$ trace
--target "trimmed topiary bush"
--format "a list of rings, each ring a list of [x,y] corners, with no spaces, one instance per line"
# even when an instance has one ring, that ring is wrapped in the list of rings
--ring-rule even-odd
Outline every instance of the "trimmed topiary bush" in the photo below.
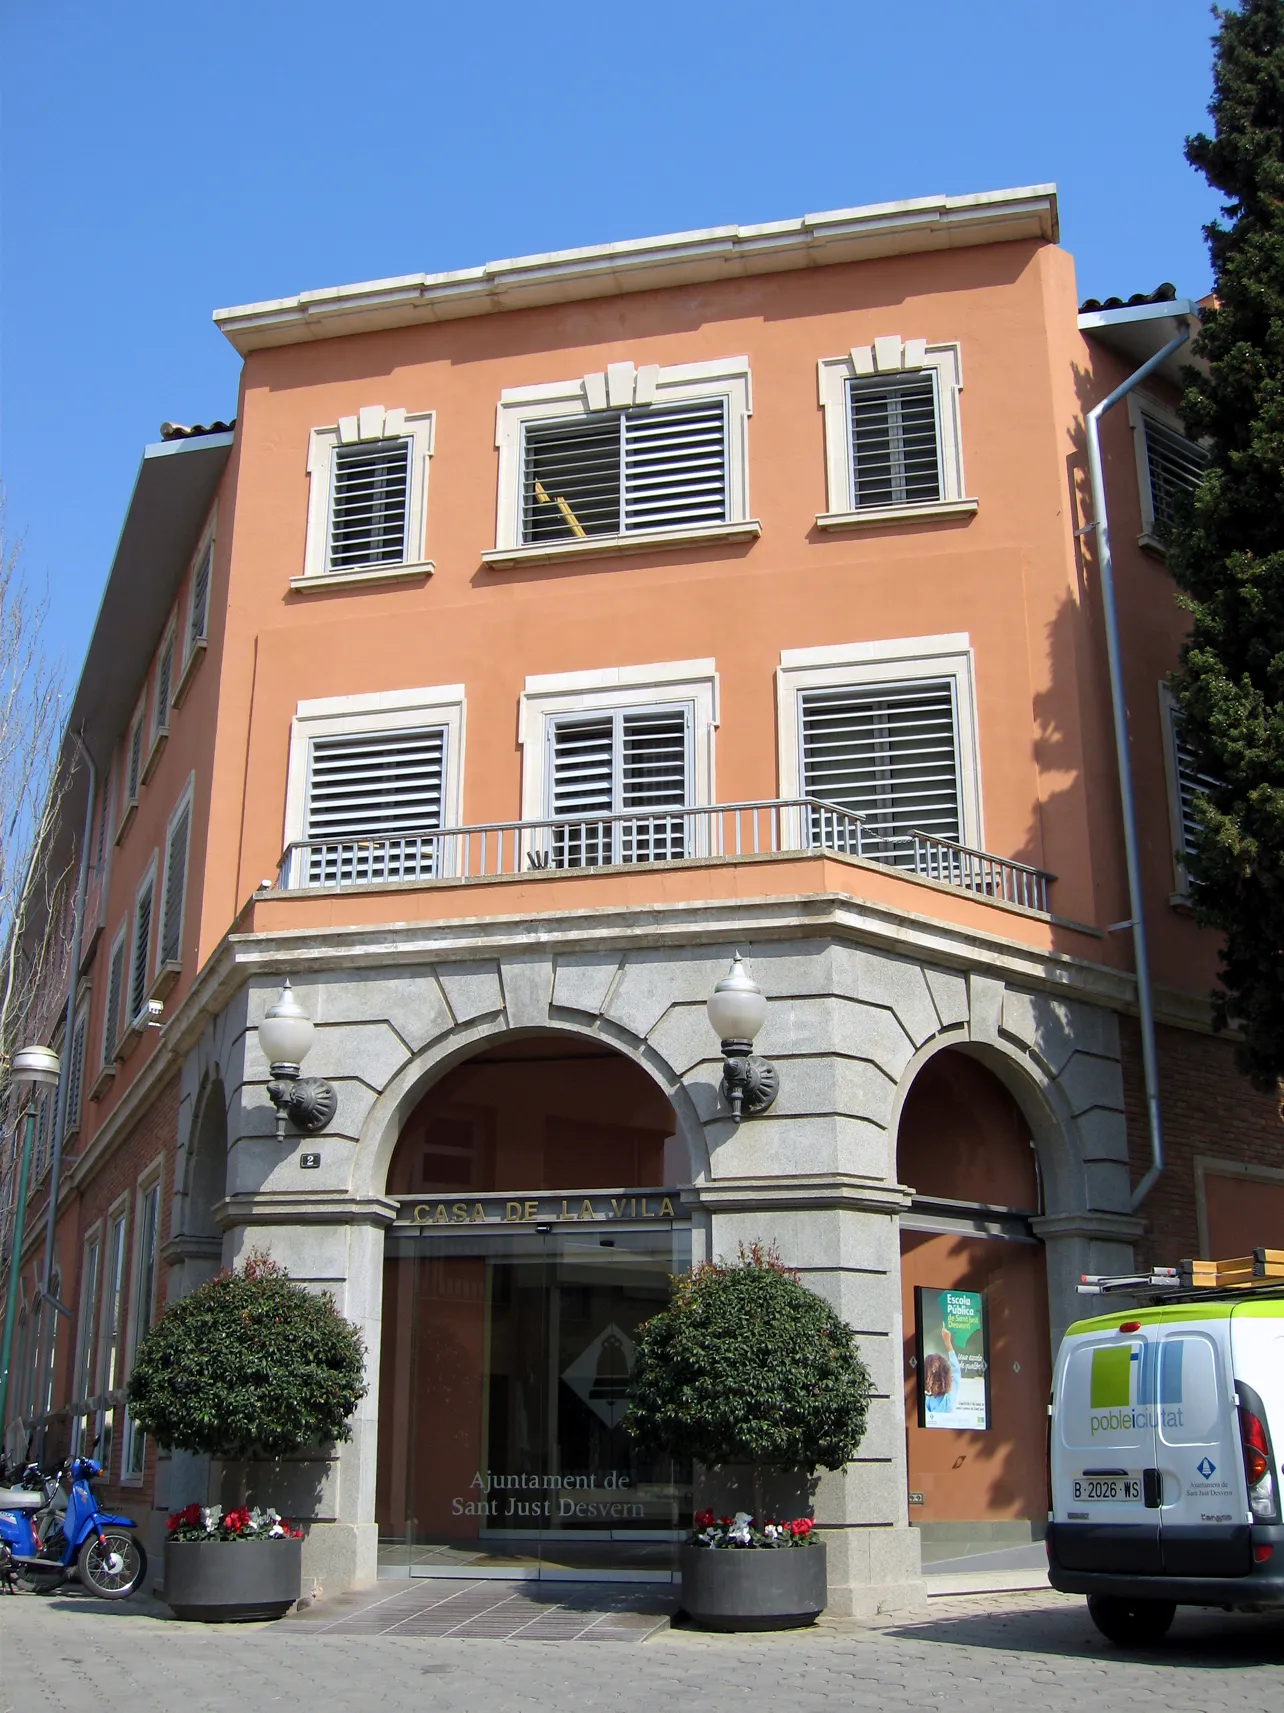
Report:
[[[665,1454],[710,1465],[752,1465],[760,1510],[761,1469],[838,1469],[851,1460],[864,1437],[871,1384],[852,1331],[826,1301],[811,1291],[771,1253],[756,1246],[741,1249],[738,1263],[707,1263],[676,1280],[672,1303],[639,1329],[627,1426],[644,1455]]]
[[[364,1379],[365,1348],[359,1330],[340,1315],[330,1295],[309,1293],[266,1255],[254,1254],[240,1271],[222,1273],[169,1307],[141,1342],[126,1390],[131,1418],[162,1446],[229,1460],[280,1459],[307,1446],[350,1438],[349,1419],[367,1389]]]

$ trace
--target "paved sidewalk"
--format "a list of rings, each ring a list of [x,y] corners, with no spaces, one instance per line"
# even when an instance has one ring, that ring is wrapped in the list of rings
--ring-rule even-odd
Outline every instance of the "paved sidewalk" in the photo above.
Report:
[[[783,1703],[791,1713],[823,1713],[836,1707],[856,1713],[1069,1713],[1099,1707],[1138,1713],[1284,1713],[1284,1616],[1243,1616],[1197,1611],[1180,1611],[1168,1645],[1144,1655],[1110,1647],[1090,1626],[1082,1601],[1046,1592],[934,1600],[922,1615],[860,1627],[835,1621],[806,1632],[721,1638],[678,1629],[659,1631],[642,1645],[410,1635],[400,1631],[356,1635],[326,1625],[323,1611],[265,1626],[207,1627],[167,1620],[154,1602],[99,1603],[70,1591],[64,1595],[0,1597],[0,1710],[4,1713],[88,1713],[107,1704],[147,1713],[244,1713],[279,1707],[295,1713],[664,1713],[687,1706],[699,1713],[740,1713],[751,1700]]]

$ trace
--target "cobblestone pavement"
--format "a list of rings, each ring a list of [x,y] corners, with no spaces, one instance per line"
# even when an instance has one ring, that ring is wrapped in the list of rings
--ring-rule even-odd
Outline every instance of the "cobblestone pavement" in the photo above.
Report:
[[[640,1647],[603,1638],[593,1647],[556,1640],[471,1638],[392,1631],[358,1634],[328,1625],[324,1608],[271,1626],[205,1627],[174,1622],[152,1601],[104,1604],[72,1593],[0,1597],[0,1708],[5,1713],[87,1713],[106,1705],[136,1713],[253,1713],[268,1706],[318,1713],[662,1713],[686,1705],[705,1713],[741,1713],[748,1700],[766,1697],[795,1713],[841,1708],[868,1713],[1022,1713],[1128,1709],[1126,1713],[1284,1713],[1284,1617],[1182,1610],[1166,1645],[1146,1655],[1115,1649],[1093,1631],[1081,1600],[1045,1592],[936,1599],[919,1615],[860,1626],[835,1621],[806,1632],[722,1638],[679,1629],[655,1631]],[[586,1604],[572,1615],[580,1635],[592,1610]]]

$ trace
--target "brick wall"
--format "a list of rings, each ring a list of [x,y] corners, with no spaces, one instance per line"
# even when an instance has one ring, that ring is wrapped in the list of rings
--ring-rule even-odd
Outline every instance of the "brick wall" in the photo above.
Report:
[[[1135,1250],[1139,1265],[1171,1265],[1181,1258],[1200,1256],[1195,1158],[1201,1156],[1280,1171],[1284,1169],[1284,1131],[1276,1096],[1257,1092],[1236,1068],[1233,1044],[1223,1037],[1159,1026],[1157,1033],[1160,1103],[1167,1168],[1140,1209],[1149,1227]],[[1124,1017],[1121,1021],[1124,1085],[1132,1180],[1135,1185],[1150,1165],[1150,1144],[1144,1104],[1139,1031],[1135,1021]]]

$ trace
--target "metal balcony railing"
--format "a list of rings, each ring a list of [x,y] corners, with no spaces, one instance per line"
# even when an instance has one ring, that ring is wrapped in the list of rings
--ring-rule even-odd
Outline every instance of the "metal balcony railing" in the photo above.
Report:
[[[707,860],[732,862],[750,856],[829,852],[870,861],[986,898],[1046,913],[1052,874],[922,832],[894,832],[871,818],[813,798],[763,800],[675,810],[508,822],[292,843],[285,851],[279,867],[277,890],[331,889],[431,882],[462,882],[549,870],[562,871]]]

